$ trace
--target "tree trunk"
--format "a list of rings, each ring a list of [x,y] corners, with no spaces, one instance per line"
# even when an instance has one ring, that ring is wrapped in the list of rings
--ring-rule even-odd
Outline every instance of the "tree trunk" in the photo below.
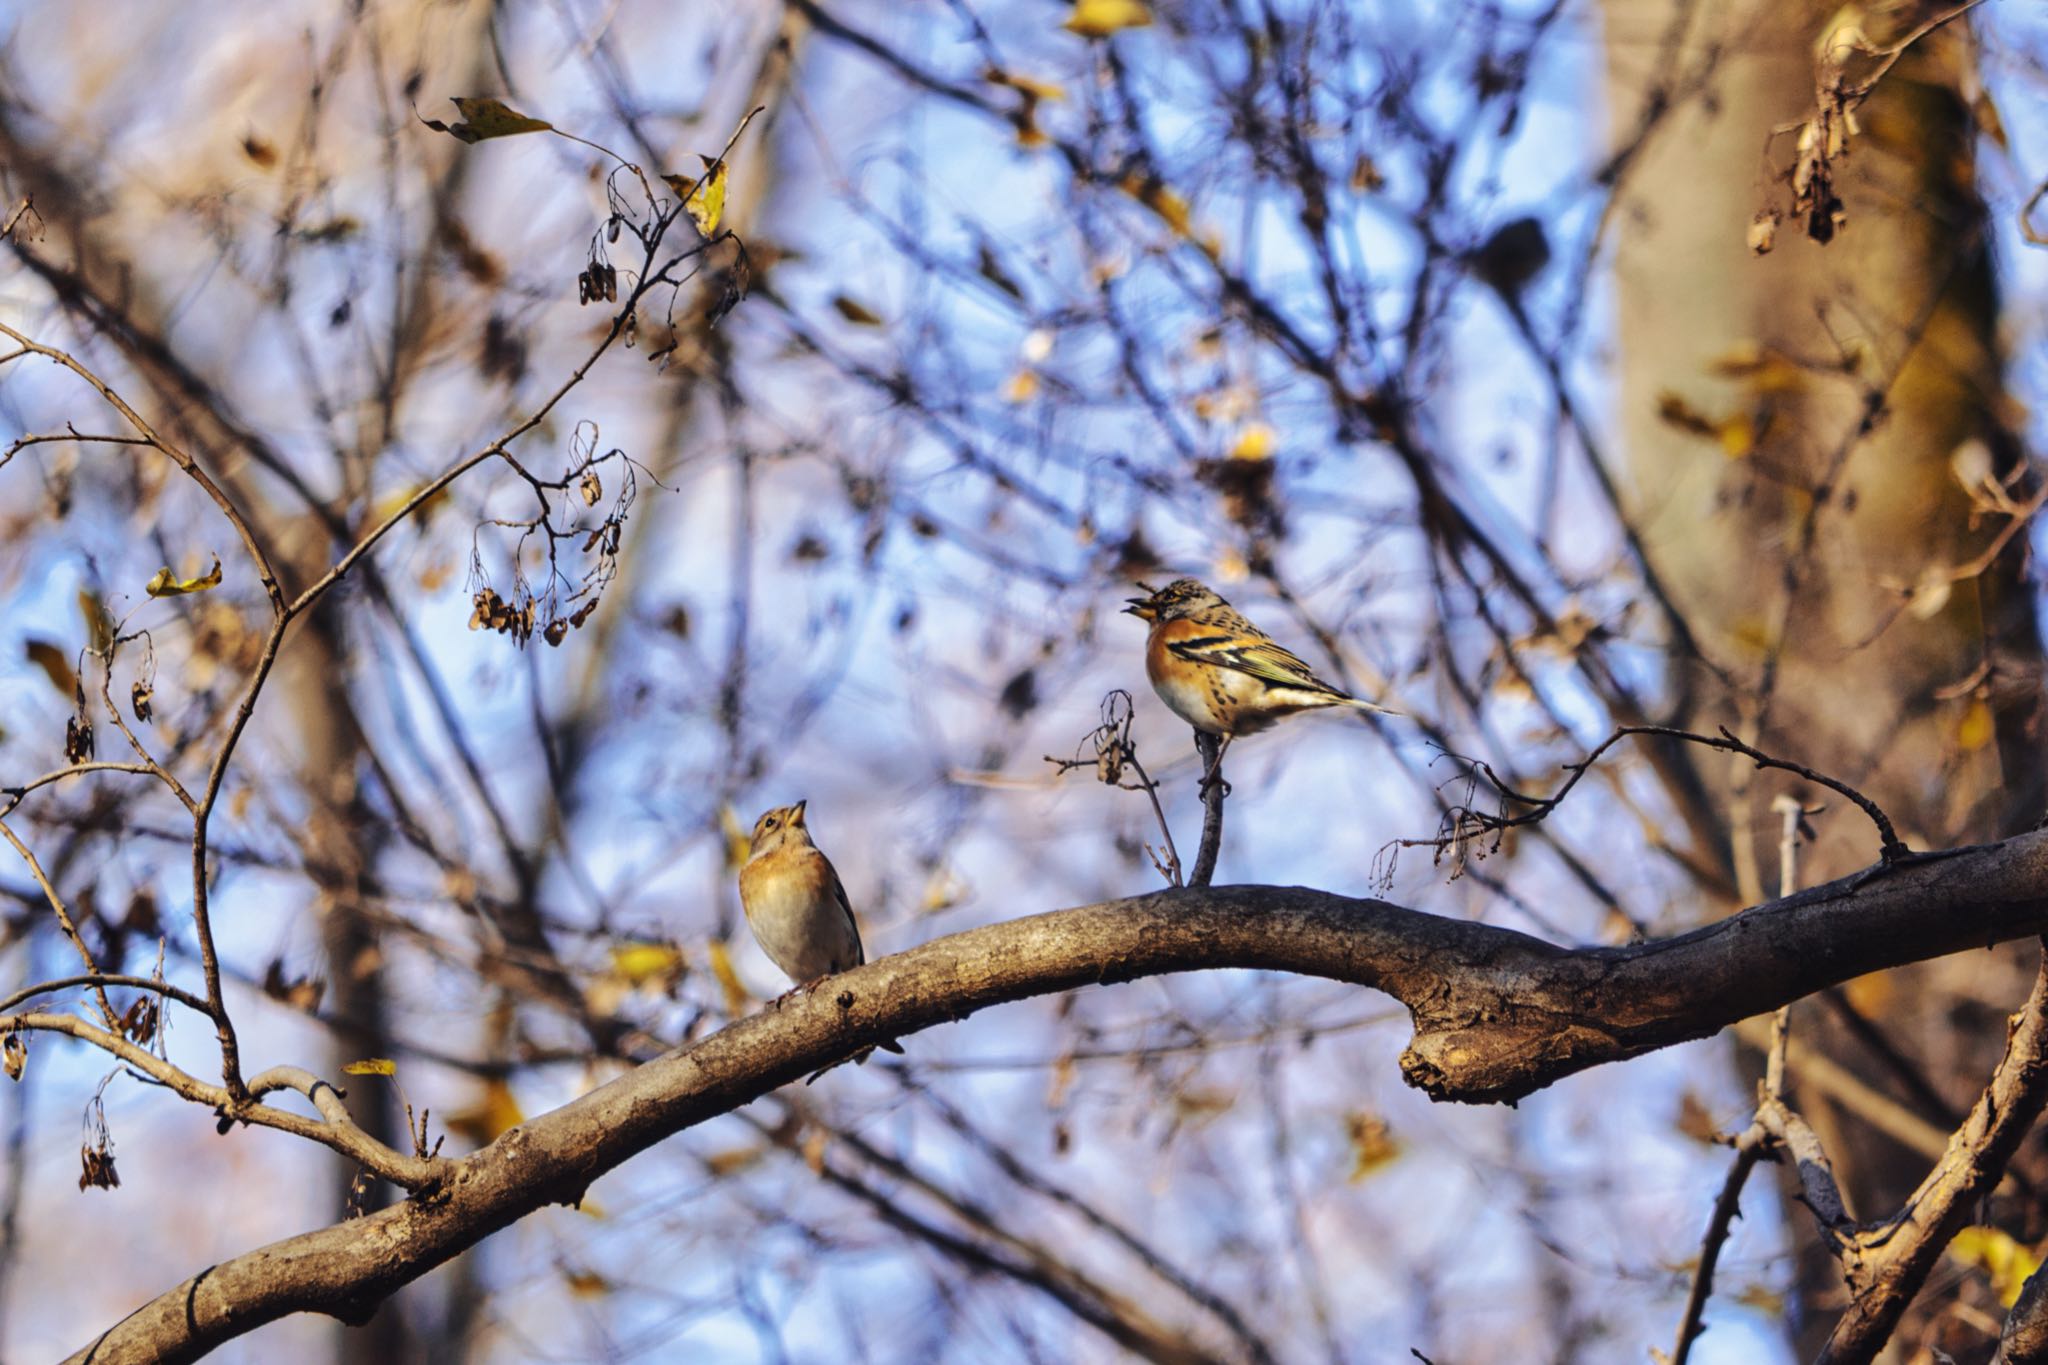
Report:
[[[1956,471],[1974,461],[2010,474],[2019,446],[2007,429],[1985,211],[1974,186],[1974,117],[1962,93],[1971,57],[1969,30],[1956,22],[1924,35],[1878,83],[1833,171],[1846,214],[1831,242],[1812,240],[1803,216],[1787,216],[1768,255],[1753,255],[1747,237],[1759,208],[1789,205],[1799,126],[1815,112],[1817,52],[1836,5],[1697,6],[1674,33],[1670,0],[1606,0],[1609,95],[1617,139],[1634,137],[1643,109],[1670,106],[1623,173],[1610,223],[1620,326],[1620,425],[1629,515],[1705,658],[1679,661],[1680,722],[1697,728],[1725,724],[1764,748],[1854,783],[1886,809],[1915,846],[1949,846],[2027,827],[2042,812],[2037,726],[2040,656],[2019,536],[1993,554],[1994,537],[2014,523],[1973,500]],[[1850,989],[1845,999],[1800,1010],[1794,1028],[1925,1112],[1936,1102],[1906,1077],[1915,1068],[1957,1109],[1965,1108],[2003,1041],[1995,1002],[2024,995],[2023,961],[1972,954]],[[1777,888],[1771,797],[1786,790],[1814,805],[1822,795],[1736,760],[1704,772],[1727,805],[1726,862],[1746,903]],[[1842,1113],[1836,1159],[1863,1216],[1891,1210],[1925,1164]],[[1869,827],[1833,800],[1799,872],[1809,884],[1872,861]],[[1937,8],[1896,5],[1859,12],[1867,49],[1895,43]],[[1886,1067],[1841,1021],[1882,1005],[1882,1033],[1912,1056]],[[1823,1281],[1802,1275],[1802,1299],[1828,1325]],[[1831,41],[1857,76],[1877,63]],[[1810,1220],[1794,1209],[1795,1234],[1811,1249]],[[1973,577],[1954,572],[1983,555],[1989,564]]]

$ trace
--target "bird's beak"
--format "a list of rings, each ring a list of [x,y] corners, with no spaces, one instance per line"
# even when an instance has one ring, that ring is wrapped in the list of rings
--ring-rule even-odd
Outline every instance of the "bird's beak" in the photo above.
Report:
[[[805,811],[807,804],[807,799],[797,801],[794,807],[793,821],[797,824],[803,824],[805,819]]]
[[[1152,599],[1148,597],[1126,599],[1129,604],[1123,610],[1123,614],[1129,614],[1144,620],[1152,620],[1156,614],[1155,610],[1151,604]]]

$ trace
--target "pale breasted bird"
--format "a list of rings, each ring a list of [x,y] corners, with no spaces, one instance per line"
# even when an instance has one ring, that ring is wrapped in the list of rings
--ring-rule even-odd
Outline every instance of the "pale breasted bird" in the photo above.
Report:
[[[832,862],[814,845],[806,823],[806,801],[764,812],[753,828],[748,859],[739,874],[741,902],[749,926],[768,957],[799,987],[813,992],[825,977],[864,964],[864,954],[858,928],[846,893]],[[891,1041],[880,1046],[898,1054],[902,1048]]]
[[[1305,662],[1265,634],[1212,590],[1196,580],[1183,577],[1157,589],[1140,583],[1149,596],[1130,599],[1126,612],[1150,623],[1146,654],[1147,673],[1158,695],[1174,713],[1199,731],[1220,737],[1225,747],[1234,738],[1264,730],[1285,717],[1301,711],[1337,706],[1398,715],[1390,709],[1355,697],[1315,675]]]

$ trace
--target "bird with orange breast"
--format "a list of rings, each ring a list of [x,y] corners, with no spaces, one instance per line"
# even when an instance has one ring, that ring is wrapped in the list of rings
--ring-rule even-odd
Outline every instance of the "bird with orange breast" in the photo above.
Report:
[[[825,977],[863,965],[864,951],[849,899],[833,864],[813,842],[806,823],[806,800],[792,806],[773,809],[761,815],[753,829],[748,857],[739,874],[740,897],[746,920],[767,956],[795,983],[795,987],[813,993]],[[903,1050],[895,1042],[883,1042],[880,1047],[899,1054]],[[864,1049],[854,1060],[864,1062],[872,1049]]]
[[[1354,696],[1318,677],[1304,661],[1260,630],[1213,590],[1191,578],[1180,578],[1158,589],[1139,583],[1149,596],[1128,599],[1126,612],[1150,623],[1146,654],[1147,673],[1156,692],[1169,708],[1198,731],[1221,739],[1207,779],[1213,779],[1224,748],[1235,738],[1267,729],[1284,717],[1306,710],[1341,707],[1388,714],[1400,713]]]

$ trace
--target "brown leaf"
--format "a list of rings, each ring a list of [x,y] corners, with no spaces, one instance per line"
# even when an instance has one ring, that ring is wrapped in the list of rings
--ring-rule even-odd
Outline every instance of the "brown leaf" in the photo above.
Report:
[[[466,143],[473,144],[482,140],[542,131],[553,131],[553,124],[521,114],[494,98],[454,97],[453,102],[464,119],[453,124],[431,119],[421,119],[428,127],[448,133]]]
[[[31,638],[24,644],[25,657],[40,668],[60,694],[69,697],[76,695],[78,687],[78,678],[72,667],[67,653],[55,644],[46,640]]]
[[[833,296],[832,305],[848,322],[863,326],[880,327],[884,325],[884,319],[861,303],[843,294]]]

